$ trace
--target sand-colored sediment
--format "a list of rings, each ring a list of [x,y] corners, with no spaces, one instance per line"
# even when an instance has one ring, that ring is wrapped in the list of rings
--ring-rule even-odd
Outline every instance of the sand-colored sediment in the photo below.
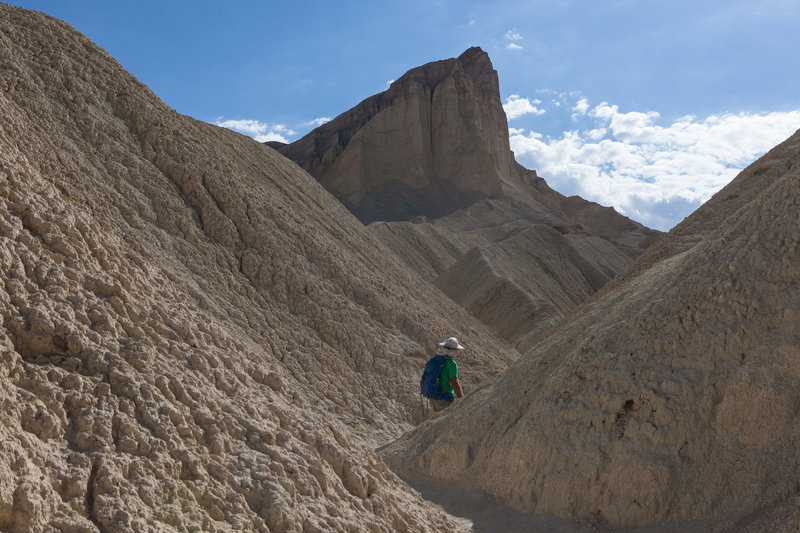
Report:
[[[795,448],[800,436],[800,269],[796,268],[800,257],[800,164],[799,132],[757,162],[686,222],[708,220],[716,225],[701,230],[679,226],[668,236],[662,257],[643,256],[622,279],[585,306],[517,362],[496,381],[441,418],[425,424],[384,451],[398,469],[407,468],[486,491],[521,511],[587,519],[596,515],[614,526],[648,526],[667,523],[725,531],[775,519],[774,527],[791,532],[799,514],[788,503],[797,499],[800,464]],[[693,246],[685,236],[699,234]],[[689,247],[672,246],[680,240]]]
[[[0,8],[0,312],[0,531],[438,531],[456,526],[387,470],[371,448],[411,427],[421,417],[416,389],[422,365],[440,340],[454,334],[468,341],[466,387],[473,387],[504,367],[518,354],[425,281],[407,274],[402,263],[306,173],[271,149],[238,134],[178,115],[89,41],[60,21],[2,4]]]

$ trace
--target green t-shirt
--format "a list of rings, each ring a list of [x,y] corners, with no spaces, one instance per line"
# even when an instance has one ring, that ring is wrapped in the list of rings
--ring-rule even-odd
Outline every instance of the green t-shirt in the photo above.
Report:
[[[451,379],[458,376],[458,368],[456,362],[450,358],[446,359],[441,371],[439,381],[440,389],[454,396],[454,390],[451,383]]]

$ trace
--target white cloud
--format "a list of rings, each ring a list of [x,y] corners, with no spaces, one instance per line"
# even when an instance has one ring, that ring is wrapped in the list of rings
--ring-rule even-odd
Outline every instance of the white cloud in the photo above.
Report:
[[[623,141],[642,142],[646,142],[654,140],[656,135],[664,129],[654,125],[653,122],[659,118],[660,114],[656,112],[650,111],[646,113],[636,112],[620,113],[617,106],[603,102],[591,111],[591,116],[601,120],[610,121],[609,125],[613,135],[618,139]]]
[[[285,143],[289,142],[288,137],[297,133],[282,124],[274,124],[264,123],[257,120],[248,119],[232,120],[222,120],[221,117],[214,122],[215,125],[233,130],[251,137],[258,142],[278,141]]]
[[[332,120],[330,117],[320,117],[303,123],[303,126],[313,126],[317,127],[328,122]]]
[[[511,29],[505,34],[505,38],[510,41],[506,48],[510,50],[520,50],[524,47],[518,43],[523,40],[522,34],[518,33],[516,29]]]
[[[573,114],[571,118],[575,120],[580,116],[585,116],[589,109],[589,105],[588,101],[585,97],[579,99],[577,103],[572,108]]]
[[[518,95],[510,95],[506,100],[505,104],[503,104],[503,108],[507,116],[508,120],[512,120],[527,114],[541,115],[545,113],[545,110],[537,107],[542,101],[537,99],[531,100],[527,98],[523,98]]]
[[[585,132],[586,136],[590,139],[598,141],[607,135],[607,129],[603,128],[598,128],[596,129],[589,130]]]
[[[510,136],[511,148],[522,163],[537,170],[555,189],[571,194],[576,194],[605,205],[611,205],[624,214],[656,229],[669,229],[729,182],[739,172],[756,158],[792,134],[800,125],[800,111],[759,114],[748,113],[713,115],[702,119],[691,116],[681,117],[669,125],[658,125],[659,114],[655,112],[620,112],[619,107],[604,102],[592,108],[582,98],[572,110],[594,119],[596,128],[566,132],[559,138],[545,138],[537,132],[522,133],[516,129]]]

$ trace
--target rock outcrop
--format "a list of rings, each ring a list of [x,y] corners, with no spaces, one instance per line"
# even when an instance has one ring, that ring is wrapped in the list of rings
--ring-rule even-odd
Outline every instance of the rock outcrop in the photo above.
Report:
[[[321,183],[363,222],[398,220],[408,220],[417,216],[439,217],[487,197],[502,196],[500,177],[508,175],[512,160],[509,147],[507,122],[500,101],[497,75],[486,53],[478,48],[470,48],[458,58],[435,62],[413,69],[391,84],[388,90],[370,98],[295,142],[279,149],[284,155],[297,162]]]
[[[494,383],[466,400],[459,408],[425,424],[383,452],[400,469],[405,467],[464,486],[472,484],[523,510],[625,526],[642,526],[663,531],[795,531],[800,518],[797,506],[800,463],[795,449],[800,435],[800,339],[797,329],[800,305],[800,217],[800,131],[751,166],[612,283],[519,360]]]
[[[517,353],[408,268],[311,177],[274,151],[243,136],[178,115],[120,67],[116,61],[65,24],[45,16],[0,3],[0,318],[0,531],[439,531],[457,526],[389,472],[371,449],[419,422],[418,378],[435,342],[455,334],[469,347],[462,361],[468,390],[507,366]]]

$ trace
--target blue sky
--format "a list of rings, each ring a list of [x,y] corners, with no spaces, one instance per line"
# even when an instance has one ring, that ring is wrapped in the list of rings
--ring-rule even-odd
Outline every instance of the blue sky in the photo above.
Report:
[[[327,1],[282,2],[29,0],[10,3],[64,19],[103,48],[175,110],[204,121],[226,125],[259,139],[296,140],[322,121],[334,117],[379,91],[410,68],[432,61],[456,56],[472,45],[487,50],[499,75],[501,92],[509,120],[512,148],[523,165],[536,170],[557,190],[606,204],[649,226],[665,230],[676,224],[761,154],[800,128],[800,47],[795,36],[800,23],[800,3],[796,0],[723,1],[583,0],[545,1],[527,0]]]

